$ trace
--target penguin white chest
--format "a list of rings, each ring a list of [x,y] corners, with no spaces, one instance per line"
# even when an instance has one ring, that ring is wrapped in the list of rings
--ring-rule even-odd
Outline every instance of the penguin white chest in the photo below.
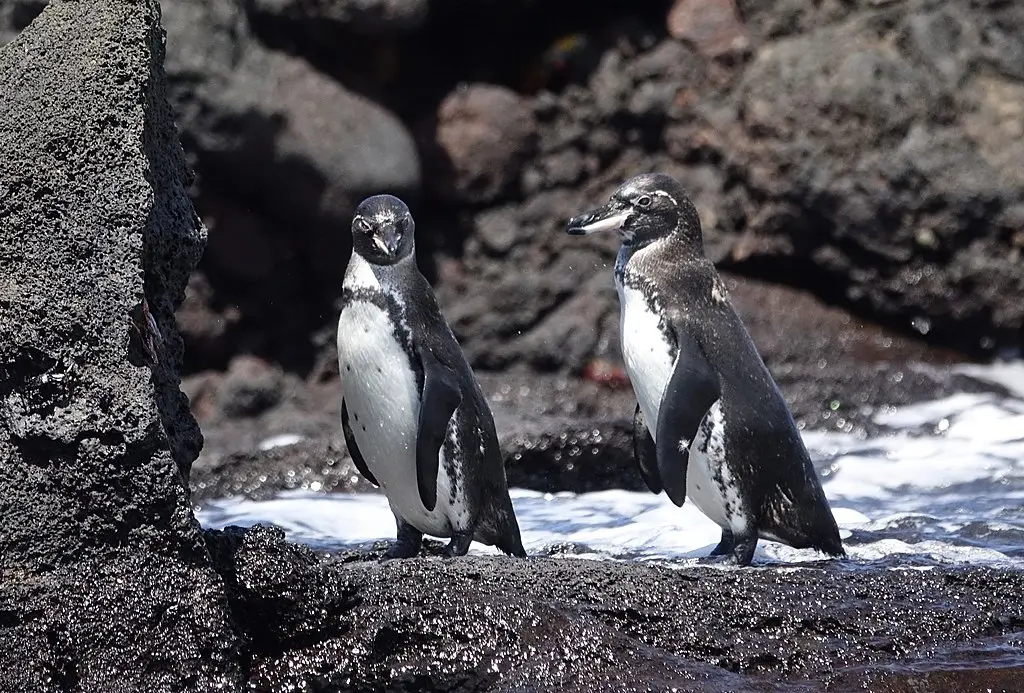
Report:
[[[416,449],[420,407],[420,396],[416,376],[408,355],[395,335],[394,323],[388,312],[370,301],[354,301],[345,306],[339,319],[337,339],[339,364],[343,393],[353,437],[369,469],[381,486],[395,513],[425,533],[443,537],[451,535],[451,523],[449,519],[449,483],[443,460],[438,473],[438,503],[432,512],[422,506],[417,484]]]
[[[672,373],[673,362],[670,345],[660,327],[661,319],[642,292],[616,280],[620,299],[620,331],[624,364],[652,437],[657,435],[657,420],[664,391]]]
[[[620,300],[620,332],[625,367],[651,435],[658,441],[657,423],[661,403],[674,368],[670,345],[660,327],[661,317],[642,292],[616,279]],[[742,522],[742,502],[727,465],[724,450],[725,423],[720,404],[717,400],[706,415],[690,444],[687,473],[687,496],[704,514],[721,527],[737,529]]]

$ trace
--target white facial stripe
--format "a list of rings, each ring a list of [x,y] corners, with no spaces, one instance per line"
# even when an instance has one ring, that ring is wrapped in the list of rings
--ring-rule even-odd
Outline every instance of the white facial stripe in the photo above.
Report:
[[[629,216],[630,211],[623,211],[621,213],[602,219],[578,228],[588,235],[594,233],[612,230],[619,230]]]
[[[671,196],[671,195],[664,191],[658,190],[653,190],[649,194],[669,199],[674,205],[678,204],[675,198]]]

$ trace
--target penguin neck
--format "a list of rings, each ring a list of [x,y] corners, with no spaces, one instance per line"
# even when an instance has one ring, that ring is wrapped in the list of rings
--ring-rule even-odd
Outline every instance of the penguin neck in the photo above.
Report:
[[[703,257],[703,248],[699,241],[695,245],[692,240],[676,232],[658,238],[642,245],[622,245],[617,258],[615,268],[616,277],[622,279],[628,275],[647,276],[663,265],[674,264],[689,259]]]
[[[410,254],[391,265],[383,265],[371,263],[354,251],[349,263],[344,282],[345,288],[354,289],[358,288],[389,293],[394,293],[402,283],[403,278],[411,272],[418,271],[415,263],[414,254]]]

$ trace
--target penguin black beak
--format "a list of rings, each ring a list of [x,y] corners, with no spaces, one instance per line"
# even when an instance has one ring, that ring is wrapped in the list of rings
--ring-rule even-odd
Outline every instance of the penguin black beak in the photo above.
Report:
[[[391,225],[379,230],[381,231],[373,236],[373,242],[381,251],[391,255],[395,255],[398,249],[400,238],[397,228]]]
[[[620,209],[609,205],[577,216],[569,220],[566,231],[571,235],[588,235],[594,233],[613,230],[618,231],[628,218],[630,213],[629,209]]]

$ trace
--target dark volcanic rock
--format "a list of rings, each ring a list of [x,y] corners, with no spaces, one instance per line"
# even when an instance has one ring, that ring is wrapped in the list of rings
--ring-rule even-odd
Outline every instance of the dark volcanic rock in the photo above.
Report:
[[[313,348],[308,335],[324,318],[338,292],[350,241],[350,214],[360,199],[384,191],[414,200],[420,185],[420,161],[412,138],[402,123],[385,109],[347,89],[300,58],[266,48],[252,34],[240,4],[227,0],[169,0],[164,6],[172,96],[186,149],[193,154],[202,194],[197,205],[210,230],[210,252],[200,266],[220,305],[233,304],[238,313],[226,336],[237,350],[273,355],[293,369],[308,368]],[[223,367],[223,350],[204,351],[211,330],[200,323],[188,323],[201,331],[185,334],[195,352],[188,358],[204,366]],[[192,309],[218,314],[215,304]]]
[[[719,131],[722,165],[736,174],[726,199],[719,229],[731,238],[730,263],[777,277],[798,273],[821,294],[975,354],[1022,344],[1024,307],[1014,298],[1024,292],[1023,238],[1019,236],[1024,193],[1019,167],[1009,162],[1020,157],[1024,115],[1017,106],[1024,91],[1020,63],[1010,64],[1009,55],[1021,55],[1024,8],[1014,2],[980,7],[919,1],[883,5],[797,36],[763,44],[726,101],[701,109],[703,123]],[[672,137],[692,137],[694,130],[683,128]]]
[[[573,559],[469,557],[453,561],[431,558],[376,563],[365,554],[349,554],[315,563],[307,552],[287,546],[280,531],[259,527],[245,532],[208,533],[222,571],[239,576],[230,596],[238,613],[273,614],[248,626],[248,638],[257,642],[265,638],[266,622],[287,624],[271,646],[253,647],[250,683],[261,689],[575,691],[617,690],[776,691],[781,682],[824,682],[846,667],[862,667],[846,678],[850,691],[870,673],[900,662],[927,660],[934,652],[972,646],[972,639],[998,639],[1024,628],[1023,573],[1005,573],[983,568],[938,568],[926,572],[848,569],[833,563],[787,571],[768,569],[722,570],[699,568],[682,569]]]
[[[15,691],[86,690],[223,690],[238,685],[237,642],[221,580],[214,570],[188,502],[187,479],[203,439],[178,386],[182,344],[172,316],[204,244],[205,233],[186,194],[185,162],[166,99],[159,8],[155,0],[83,0],[54,3],[16,40],[0,50],[0,382],[0,602],[0,689]]]
[[[315,441],[301,441],[269,448],[230,453],[220,457],[212,457],[195,465],[192,483],[194,501],[237,496],[253,499],[267,499],[282,491],[300,490],[332,492],[376,492],[376,488],[357,471],[342,440],[326,438]]]
[[[429,174],[427,184],[441,196],[459,202],[473,203],[494,202],[518,182],[522,164],[532,156],[536,137],[536,124],[529,103],[507,88],[485,84],[463,85],[443,100],[438,109],[436,126],[427,146],[434,155],[427,160]]]

